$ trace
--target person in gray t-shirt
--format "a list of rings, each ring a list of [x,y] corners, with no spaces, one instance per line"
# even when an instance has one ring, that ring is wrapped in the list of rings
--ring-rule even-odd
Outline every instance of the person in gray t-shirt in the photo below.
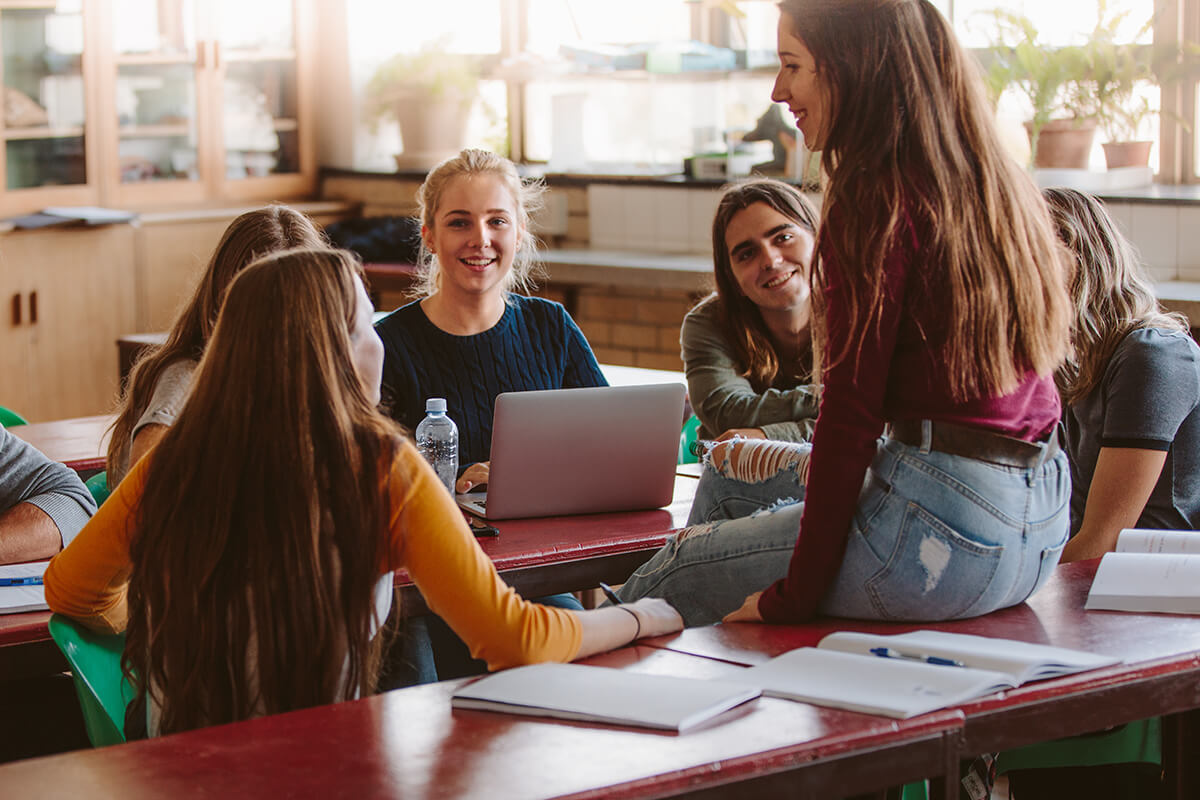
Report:
[[[97,509],[91,495],[74,471],[64,465],[50,460],[34,447],[0,427],[0,563],[14,563],[48,558],[67,546]]]
[[[1061,237],[1077,260],[1071,286],[1076,316],[1073,332],[1074,355],[1059,373],[1059,385],[1064,397],[1066,443],[1072,466],[1071,539],[1062,555],[1063,562],[1097,557],[1113,549],[1121,528],[1197,529],[1200,518],[1200,349],[1188,334],[1186,321],[1179,315],[1162,313],[1134,252],[1098,200],[1073,190],[1051,189],[1044,192]]]

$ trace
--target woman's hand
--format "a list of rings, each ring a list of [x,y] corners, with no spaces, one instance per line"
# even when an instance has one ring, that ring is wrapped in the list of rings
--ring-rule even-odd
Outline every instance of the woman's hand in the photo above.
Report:
[[[663,635],[680,631],[685,627],[681,616],[671,604],[662,598],[645,597],[631,603],[625,604],[619,607],[632,611],[637,617],[640,623],[640,631],[637,638],[643,638]]]
[[[466,469],[463,474],[457,481],[455,485],[456,492],[460,494],[468,492],[474,487],[487,484],[489,479],[490,469],[490,462],[477,462]]]
[[[759,623],[764,622],[758,609],[759,601],[764,592],[760,591],[748,596],[741,607],[735,611],[725,616],[722,621],[726,623],[733,622],[748,622]]]
[[[735,438],[752,439],[766,439],[766,433],[760,428],[730,428],[717,437],[715,441],[727,441]]]

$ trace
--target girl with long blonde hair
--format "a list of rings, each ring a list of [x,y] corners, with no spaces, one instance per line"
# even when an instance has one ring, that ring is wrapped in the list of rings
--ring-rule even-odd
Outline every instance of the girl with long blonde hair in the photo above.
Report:
[[[150,734],[167,733],[353,698],[375,689],[380,628],[391,604],[393,571],[405,567],[429,604],[492,669],[545,660],[564,661],[624,644],[633,637],[678,629],[679,617],[663,602],[576,613],[523,602],[501,579],[476,543],[453,499],[398,426],[377,411],[383,348],[371,324],[372,310],[353,254],[333,250],[290,250],[256,261],[234,278],[195,378],[189,402],[155,449],[138,463],[76,540],[50,564],[44,580],[49,607],[104,632],[129,630],[124,660],[129,675],[148,698]]]

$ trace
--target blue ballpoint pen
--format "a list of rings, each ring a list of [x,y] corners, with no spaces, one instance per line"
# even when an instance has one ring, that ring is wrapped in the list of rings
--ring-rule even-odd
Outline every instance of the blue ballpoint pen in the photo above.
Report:
[[[6,578],[0,578],[0,587],[9,586],[18,586],[39,585],[43,585],[43,578],[39,576],[30,576],[26,577]]]
[[[929,655],[921,654],[911,654],[905,653],[885,647],[870,648],[870,652],[875,655],[881,657],[923,662],[935,665],[963,667],[966,666],[961,662],[956,660]]]

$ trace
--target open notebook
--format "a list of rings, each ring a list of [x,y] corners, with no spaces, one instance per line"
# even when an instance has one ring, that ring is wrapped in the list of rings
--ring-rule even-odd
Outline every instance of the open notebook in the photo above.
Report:
[[[728,710],[758,697],[760,690],[728,682],[646,674],[580,664],[538,664],[498,672],[462,687],[452,697],[452,707],[651,728],[683,733]]]
[[[737,680],[760,689],[767,695],[896,718],[905,718],[961,703],[1030,681],[1085,671],[1119,663],[1119,659],[1090,653],[1011,640],[933,631],[919,631],[894,636],[838,632],[823,638],[817,648],[802,648],[783,654],[738,676]]]
[[[0,614],[22,612],[48,609],[45,599],[43,585],[38,583],[33,585],[24,585],[12,586],[0,585]],[[0,566],[0,581],[24,578],[41,578],[49,562],[41,561],[20,564]]]
[[[1200,532],[1140,529],[1125,529],[1120,533],[1115,551],[1104,555],[1089,592],[1085,608],[1091,610],[1111,610],[1137,612],[1181,613],[1200,614]]]

